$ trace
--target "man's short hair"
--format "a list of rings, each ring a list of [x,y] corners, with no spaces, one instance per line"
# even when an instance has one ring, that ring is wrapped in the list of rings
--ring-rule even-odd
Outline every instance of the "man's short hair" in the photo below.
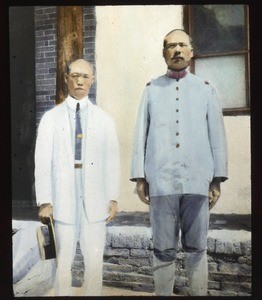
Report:
[[[65,73],[69,75],[71,68],[71,64],[78,60],[83,60],[87,62],[92,70],[93,74],[94,77],[95,75],[95,68],[94,64],[93,64],[82,57],[76,57],[78,58],[74,58],[68,61],[65,68]]]
[[[163,44],[163,48],[167,47],[166,46],[167,41],[166,40],[167,37],[174,32],[178,31],[182,31],[183,32],[189,37],[189,42],[190,40],[191,45],[193,45],[193,43],[192,39],[188,33],[183,29],[175,29],[166,34],[166,36],[164,38]]]

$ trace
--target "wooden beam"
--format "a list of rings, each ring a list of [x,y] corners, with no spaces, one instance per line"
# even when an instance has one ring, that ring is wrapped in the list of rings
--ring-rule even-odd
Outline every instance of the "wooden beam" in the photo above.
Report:
[[[57,68],[56,91],[56,104],[63,102],[67,95],[67,87],[64,81],[64,77],[65,69],[67,62],[75,58],[83,57],[83,6],[58,6],[57,9]]]

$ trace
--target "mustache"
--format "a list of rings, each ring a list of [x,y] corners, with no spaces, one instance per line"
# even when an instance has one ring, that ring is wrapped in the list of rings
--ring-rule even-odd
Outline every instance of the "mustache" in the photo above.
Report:
[[[173,59],[179,59],[177,58],[181,59],[184,59],[180,54],[179,52],[178,54],[174,54],[172,58]]]

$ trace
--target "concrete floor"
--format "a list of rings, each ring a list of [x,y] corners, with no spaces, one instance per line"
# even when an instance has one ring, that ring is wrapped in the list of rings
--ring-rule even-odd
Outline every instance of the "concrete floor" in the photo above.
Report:
[[[14,297],[45,297],[54,296],[54,291],[52,285],[50,274],[52,273],[52,268],[51,261],[42,261],[40,260],[33,266],[26,276],[19,281],[13,285],[13,291]],[[154,293],[141,292],[124,289],[104,286],[103,289],[103,296],[154,296]],[[83,290],[80,288],[73,288],[75,296],[82,296],[81,291]]]
[[[112,287],[108,287],[104,286],[103,289],[103,296],[154,296],[154,294],[152,293],[141,292],[124,289]],[[81,292],[81,288],[74,288],[75,297],[76,296],[82,296]],[[52,289],[50,292],[43,296],[54,296],[53,291]]]

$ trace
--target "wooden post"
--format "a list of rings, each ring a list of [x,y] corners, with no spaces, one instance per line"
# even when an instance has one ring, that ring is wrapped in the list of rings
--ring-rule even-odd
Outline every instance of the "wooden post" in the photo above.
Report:
[[[64,81],[64,77],[65,69],[67,62],[75,58],[82,57],[83,53],[83,6],[58,6],[57,9],[57,68],[56,91],[56,104],[63,102],[67,95],[67,87]]]

